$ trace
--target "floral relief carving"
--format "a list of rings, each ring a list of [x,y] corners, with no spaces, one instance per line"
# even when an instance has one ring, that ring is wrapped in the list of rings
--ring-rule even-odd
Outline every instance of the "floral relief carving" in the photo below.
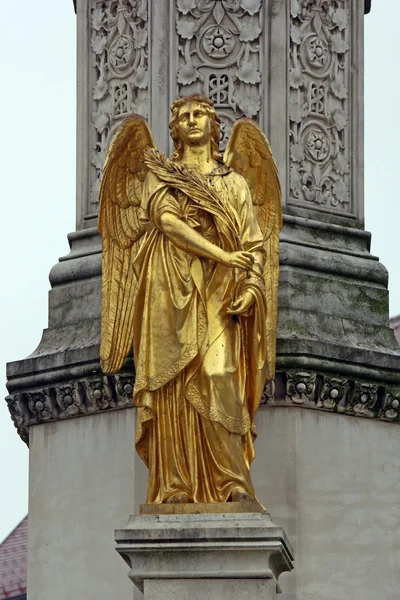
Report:
[[[296,404],[307,404],[310,402],[314,402],[316,379],[316,373],[296,372],[287,372],[286,391],[286,401]]]
[[[32,414],[37,421],[48,421],[53,419],[57,417],[58,413],[52,399],[48,389],[42,391],[29,393],[27,394],[28,404],[30,410]]]
[[[113,397],[112,388],[107,376],[98,376],[100,377],[85,381],[87,400],[88,398],[89,404],[88,408],[89,412],[111,408],[115,408],[116,405]]]
[[[235,119],[244,116],[257,118],[261,105],[261,90],[260,38],[262,31],[261,8],[262,4],[261,0],[176,0],[177,15],[176,28],[178,39],[179,59],[177,77],[180,93],[186,95],[197,92],[202,92],[213,100],[222,120],[221,135],[221,144],[225,146]]]
[[[116,385],[116,390],[117,404],[122,407],[127,406],[133,406],[133,380],[132,375],[115,375]]]
[[[291,0],[291,41],[289,81],[290,85],[290,103],[289,108],[290,130],[290,182],[291,202],[297,204],[312,204],[318,209],[351,212],[349,181],[348,83],[350,78],[349,25],[349,12],[347,0]]]
[[[323,376],[322,384],[318,398],[317,405],[318,408],[323,408],[333,410],[337,410],[342,413],[345,410],[345,406],[344,406],[348,381],[344,379],[336,377]]]
[[[93,128],[91,192],[90,196],[91,210],[97,210],[101,173],[110,141],[122,119],[132,112],[148,117],[148,0],[111,0],[107,1],[94,1],[91,13],[91,44],[94,74],[92,124]]]
[[[400,423],[400,388],[379,386],[377,384],[351,380],[338,376],[312,372],[293,371],[291,372],[278,372],[274,381],[267,382],[264,391],[261,402],[266,409],[281,406],[301,406],[307,409],[341,413],[347,416],[376,418],[396,424]],[[82,380],[74,380],[53,385],[44,389],[19,392],[9,396],[6,399],[11,417],[22,440],[28,444],[29,438],[29,427],[37,424],[77,417],[84,417],[101,412],[133,408],[134,373],[130,371],[106,377],[98,372]]]
[[[55,388],[57,404],[64,413],[69,416],[76,416],[85,412],[85,408],[82,394],[77,383],[72,384],[74,385],[66,385]]]
[[[384,419],[392,421],[399,418],[400,412],[400,388],[394,389],[387,389],[384,397],[381,411],[379,416]]]
[[[378,384],[355,382],[354,390],[348,406],[347,410],[361,416],[374,417],[376,413],[375,406],[377,404],[378,396]]]

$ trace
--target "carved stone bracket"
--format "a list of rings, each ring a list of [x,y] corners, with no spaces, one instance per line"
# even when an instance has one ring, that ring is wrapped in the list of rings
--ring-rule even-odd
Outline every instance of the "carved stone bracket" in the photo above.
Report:
[[[277,373],[275,381],[266,383],[261,403],[265,406],[298,406],[323,411],[400,423],[400,388],[372,382],[356,381],[322,373],[298,371],[283,373]],[[86,377],[76,381],[55,384],[43,389],[17,393],[6,398],[11,417],[22,440],[29,444],[29,426],[38,424],[90,415],[96,413],[134,407],[132,399],[134,381],[134,374],[128,373],[108,376],[98,373],[90,377]]]

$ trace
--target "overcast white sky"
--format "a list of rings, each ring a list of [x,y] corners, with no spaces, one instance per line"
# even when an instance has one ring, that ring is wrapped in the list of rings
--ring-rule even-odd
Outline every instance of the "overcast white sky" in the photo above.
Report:
[[[71,0],[20,0],[1,3],[3,26],[0,41],[0,61],[2,81],[0,100],[3,130],[0,152],[2,231],[0,237],[1,289],[0,300],[1,339],[0,350],[0,401],[0,542],[27,513],[28,451],[17,435],[9,416],[5,401],[5,362],[25,358],[38,345],[42,331],[47,325],[48,273],[59,257],[68,253],[67,234],[74,230],[75,214],[75,17]],[[400,121],[398,115],[400,88],[400,71],[398,65],[398,0],[373,0],[372,13],[366,17],[365,60],[366,176],[366,228],[372,232],[372,251],[390,271],[390,315],[400,314],[400,272],[398,242],[400,227],[400,211],[398,190]]]

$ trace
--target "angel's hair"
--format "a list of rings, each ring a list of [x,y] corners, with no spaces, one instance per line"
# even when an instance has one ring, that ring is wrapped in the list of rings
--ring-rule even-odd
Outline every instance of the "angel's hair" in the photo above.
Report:
[[[203,94],[194,94],[189,96],[180,96],[171,106],[172,117],[169,126],[171,133],[171,137],[174,143],[174,152],[172,155],[172,160],[178,160],[182,158],[183,152],[183,143],[178,133],[178,117],[180,109],[187,104],[196,103],[202,106],[211,120],[211,152],[212,158],[218,162],[223,163],[223,158],[219,151],[220,129],[220,119],[215,110],[213,102]]]

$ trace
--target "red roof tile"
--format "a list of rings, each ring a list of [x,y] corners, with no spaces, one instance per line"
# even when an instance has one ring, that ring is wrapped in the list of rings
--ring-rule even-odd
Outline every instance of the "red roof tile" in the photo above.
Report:
[[[26,517],[11,533],[3,542],[0,546],[0,600],[11,599],[26,593],[27,585],[27,545],[28,523],[28,517]]]

